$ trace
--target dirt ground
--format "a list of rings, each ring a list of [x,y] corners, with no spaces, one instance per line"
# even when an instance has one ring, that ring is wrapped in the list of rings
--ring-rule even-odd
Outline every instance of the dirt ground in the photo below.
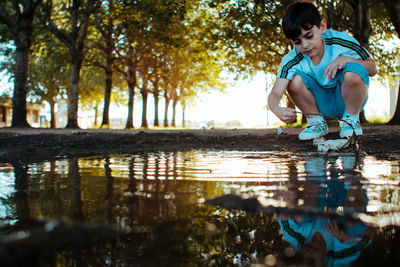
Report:
[[[134,130],[109,130],[57,129],[40,129],[0,128],[0,162],[11,162],[15,161],[32,162],[68,157],[92,156],[116,153],[136,153],[164,151],[211,150],[269,151],[282,151],[305,152],[316,151],[316,147],[309,141],[299,141],[297,136],[301,128],[284,128],[280,135],[276,129],[223,129],[147,130],[138,129]],[[400,152],[400,126],[377,125],[363,127],[364,135],[359,137],[360,149],[368,154],[379,155],[383,156],[392,152]],[[339,130],[337,127],[330,127],[330,132],[325,138],[334,139],[339,138],[338,134]]]

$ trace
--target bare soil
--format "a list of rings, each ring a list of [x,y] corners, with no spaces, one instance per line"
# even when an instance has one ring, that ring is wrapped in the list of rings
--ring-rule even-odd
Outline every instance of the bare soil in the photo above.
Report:
[[[309,141],[298,141],[298,133],[302,130],[298,128],[284,128],[281,134],[278,134],[277,129],[212,129],[158,130],[109,130],[97,129],[91,130],[71,129],[0,128],[0,162],[11,162],[15,161],[34,162],[69,157],[95,156],[116,153],[138,153],[164,151],[211,150],[267,151],[280,151],[309,152],[316,151],[316,147]],[[383,156],[395,152],[400,152],[400,126],[376,125],[363,127],[364,135],[359,137],[360,148],[364,153]],[[325,138],[332,139],[339,138],[338,134],[339,130],[337,127],[330,127],[330,132]]]

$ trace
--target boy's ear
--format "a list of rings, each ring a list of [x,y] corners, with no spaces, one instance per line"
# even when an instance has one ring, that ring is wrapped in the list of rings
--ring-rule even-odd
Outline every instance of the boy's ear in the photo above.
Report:
[[[322,19],[320,27],[321,32],[324,33],[325,33],[325,32],[327,29],[327,21],[324,19]]]

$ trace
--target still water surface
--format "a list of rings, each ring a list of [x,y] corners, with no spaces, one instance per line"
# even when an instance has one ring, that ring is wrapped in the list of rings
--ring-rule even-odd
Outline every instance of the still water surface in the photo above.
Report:
[[[81,240],[71,239],[71,229],[65,229],[65,234],[54,246],[51,239],[47,240],[49,249],[41,249],[39,255],[27,255],[40,265],[79,266],[248,266],[261,262],[267,266],[296,266],[301,262],[319,262],[329,266],[346,266],[352,263],[357,266],[400,266],[400,193],[399,154],[391,154],[381,158],[348,154],[332,154],[328,155],[266,152],[206,151],[168,152],[67,159],[25,165],[21,163],[0,164],[0,223],[2,237],[6,245],[15,245],[18,240],[25,240],[29,249],[33,226],[32,221],[65,221],[93,228],[106,225],[122,231],[118,238],[93,240],[90,235],[80,234]],[[232,194],[245,198],[257,198],[262,207],[260,212],[251,212],[240,209],[242,202],[226,201],[221,204],[235,209],[226,209],[205,204],[205,200],[222,196]],[[9,252],[10,262],[18,256]],[[22,232],[18,229],[19,225],[25,225]],[[45,235],[53,232],[49,230],[40,234]]]

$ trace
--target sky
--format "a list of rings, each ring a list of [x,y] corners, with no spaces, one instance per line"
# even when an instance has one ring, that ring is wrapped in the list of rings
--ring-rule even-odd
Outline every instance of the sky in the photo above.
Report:
[[[260,73],[252,79],[235,81],[237,82],[235,84],[228,86],[225,93],[217,92],[204,96],[196,106],[191,107],[187,114],[187,118],[200,121],[209,121],[213,120],[217,122],[224,122],[236,120],[240,122],[243,127],[266,127],[268,121],[272,119],[267,116],[267,96],[266,85],[267,83],[265,74]]]

